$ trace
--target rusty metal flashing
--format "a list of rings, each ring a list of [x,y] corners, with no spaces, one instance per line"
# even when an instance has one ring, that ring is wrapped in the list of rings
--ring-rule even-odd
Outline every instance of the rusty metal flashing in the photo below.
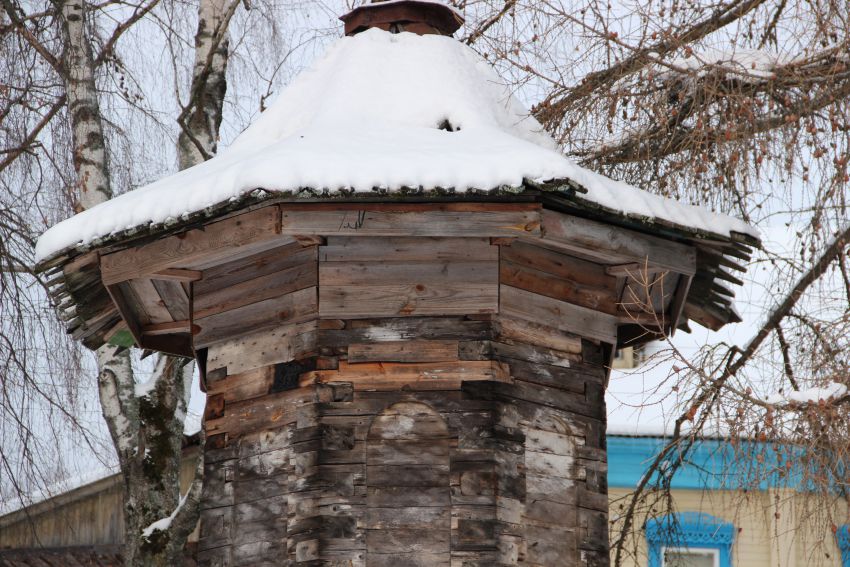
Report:
[[[371,28],[377,28],[392,32],[407,31],[421,35],[432,34],[450,36],[462,26],[464,20],[458,13],[446,5],[433,2],[414,0],[402,0],[386,2],[375,2],[357,7],[339,18],[344,22],[344,32],[348,37]]]

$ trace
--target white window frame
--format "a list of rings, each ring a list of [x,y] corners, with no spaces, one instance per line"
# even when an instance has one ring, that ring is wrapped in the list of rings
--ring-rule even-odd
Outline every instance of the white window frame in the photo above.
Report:
[[[713,558],[713,567],[720,567],[720,550],[716,548],[693,546],[661,546],[661,557],[662,567],[667,567],[666,562],[666,553],[668,552],[691,553],[709,555]]]

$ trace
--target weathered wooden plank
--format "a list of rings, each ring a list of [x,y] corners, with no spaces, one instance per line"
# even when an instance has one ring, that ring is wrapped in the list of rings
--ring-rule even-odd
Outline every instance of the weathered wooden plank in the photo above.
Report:
[[[224,402],[232,403],[262,396],[268,394],[273,383],[274,375],[274,366],[265,366],[236,374],[230,375],[220,380],[210,381],[208,387],[208,398],[215,395],[221,395]]]
[[[422,339],[431,340],[485,339],[491,337],[491,325],[489,321],[479,320],[470,320],[463,317],[407,317],[396,318],[337,320],[323,320],[319,321],[321,342],[323,346],[334,347],[346,347],[352,343],[365,342],[398,341]]]
[[[123,283],[110,286],[105,286],[121,317],[127,326],[135,341],[137,346],[141,344],[142,332],[141,325],[149,323],[144,312],[134,306],[137,302],[128,283]]]
[[[419,262],[397,262],[390,256],[381,262],[322,262],[319,266],[319,279],[322,286],[354,286],[375,285],[391,283],[430,286],[440,286],[446,284],[457,284],[478,285],[495,284],[498,280],[498,265],[495,260],[484,262],[423,261]]]
[[[183,282],[192,282],[200,280],[203,276],[203,272],[199,270],[192,270],[172,268],[166,268],[168,269],[161,270],[151,275],[156,279]]]
[[[482,313],[495,313],[498,308],[498,286],[493,284],[479,285],[457,284],[438,284],[434,285],[410,284],[392,285],[352,286],[320,286],[320,317],[325,318],[365,318],[389,316],[407,317],[416,316],[460,315]]]
[[[520,265],[503,259],[500,265],[500,283],[556,299],[610,314],[615,314],[617,309],[617,298],[614,286],[615,281],[612,277],[610,289],[586,285],[581,283],[578,278],[563,279],[529,267]]]
[[[208,420],[205,424],[205,429],[209,435],[213,435],[226,432],[229,440],[235,439],[246,433],[251,433],[283,426],[297,421],[297,408],[313,400],[313,393],[310,389],[286,390],[285,391],[232,403],[226,405],[224,415],[217,419]]]
[[[194,297],[195,318],[199,319],[208,316],[228,311],[263,300],[270,299],[317,285],[316,264],[311,262],[298,265],[284,270],[234,284],[228,287],[202,293],[196,290]]]
[[[138,307],[147,314],[147,323],[153,324],[169,322],[173,320],[171,314],[166,308],[165,304],[150,279],[136,279],[128,282],[135,296],[139,300]]]
[[[200,262],[208,262],[231,256],[235,253],[246,254],[255,251],[253,246],[266,247],[271,243],[282,244],[292,239],[281,236],[277,230],[279,217],[277,207],[272,206],[242,214],[207,225],[201,229],[192,229],[183,234],[162,238],[151,243],[101,256],[101,270],[104,284],[108,285],[152,274],[166,269],[180,267],[189,268]]]
[[[232,261],[213,266],[203,271],[203,279],[195,283],[195,293],[202,295],[230,287],[248,280],[258,278],[307,263],[316,263],[316,253],[317,247],[303,247],[297,243],[292,243],[276,247]]]
[[[690,288],[691,283],[693,278],[686,276],[680,276],[677,287],[668,309],[670,316],[670,336],[674,335],[682,315]]]
[[[189,319],[189,300],[186,291],[179,281],[154,279],[152,282],[154,287],[163,301],[165,307],[170,314],[173,320],[185,320]]]
[[[491,358],[530,361],[535,363],[569,368],[573,363],[581,362],[581,355],[574,353],[569,353],[521,343],[513,344],[500,343],[495,341],[469,341],[459,343],[459,352],[461,360],[486,360]]]
[[[316,350],[317,321],[308,321],[303,323],[285,325],[271,329],[257,331],[242,337],[223,341],[209,346],[207,365],[208,373],[218,369],[225,369],[225,375],[238,374],[256,368],[303,358]]]
[[[436,362],[453,361],[458,359],[458,341],[437,341],[415,340],[413,341],[396,341],[361,343],[353,343],[348,346],[348,363],[371,362]]]
[[[554,327],[584,337],[596,339],[613,344],[616,343],[617,329],[617,318],[611,315],[508,286],[502,285],[500,289],[500,314],[502,318],[513,317]]]
[[[673,271],[687,275],[694,275],[696,265],[696,252],[694,247],[653,236],[587,219],[545,210],[541,213],[543,238],[567,250],[575,250],[582,254],[599,258],[601,262],[608,264],[647,263],[651,266]]]
[[[229,311],[194,320],[200,330],[194,337],[196,347],[207,346],[215,342],[227,339],[233,339],[253,333],[260,329],[274,327],[286,323],[299,323],[315,317],[317,313],[316,287],[310,287],[292,293],[255,303]]]
[[[320,248],[319,257],[322,262],[383,262],[389,259],[400,262],[445,261],[459,262],[474,261],[498,261],[498,247],[490,245],[489,239],[483,238],[420,237],[416,238],[404,237],[350,237],[336,236],[327,238],[327,245]]]
[[[335,203],[331,206],[320,204],[282,204],[281,233],[287,235],[314,234],[326,235],[397,236],[487,237],[496,236],[540,235],[540,205],[529,203],[448,203],[410,204],[370,203]]]
[[[587,287],[601,288],[612,293],[616,290],[616,278],[608,274],[606,266],[595,262],[591,262],[563,252],[538,245],[545,243],[541,241],[530,242],[522,241],[517,241],[510,247],[503,247],[500,252],[500,260],[509,262],[550,274],[564,280],[575,281]]]
[[[567,333],[562,330],[537,323],[508,317],[500,317],[495,322],[494,337],[509,342],[516,342],[533,344],[559,351],[577,354],[582,352],[581,337]]]
[[[163,335],[178,333],[191,333],[190,323],[187,319],[180,321],[174,321],[163,323],[157,323],[146,325],[142,327],[142,334],[146,336]]]
[[[429,530],[425,539],[422,531],[415,529],[398,528],[396,529],[368,530],[366,536],[367,546],[371,554],[419,554],[445,550],[449,548],[450,536],[450,530]],[[411,565],[408,563],[395,563],[394,565]]]
[[[312,383],[349,382],[353,383],[355,390],[396,390],[405,387],[412,389],[458,389],[462,381],[488,380],[510,382],[509,372],[506,366],[498,362],[488,361],[473,361],[430,363],[367,363],[351,364],[341,361],[338,370],[308,372],[302,375],[302,385]]]

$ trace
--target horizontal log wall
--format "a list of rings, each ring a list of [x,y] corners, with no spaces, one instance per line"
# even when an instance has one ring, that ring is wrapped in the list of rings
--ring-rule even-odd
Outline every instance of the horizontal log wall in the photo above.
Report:
[[[605,348],[590,341],[531,322],[506,323],[501,316],[487,315],[478,317],[422,317],[322,320],[309,333],[312,339],[296,360],[246,369],[232,359],[209,375],[207,477],[199,555],[201,565],[293,565],[607,565],[607,528],[604,439]],[[544,347],[520,339],[550,335]],[[292,327],[273,331],[279,336],[292,336]]]

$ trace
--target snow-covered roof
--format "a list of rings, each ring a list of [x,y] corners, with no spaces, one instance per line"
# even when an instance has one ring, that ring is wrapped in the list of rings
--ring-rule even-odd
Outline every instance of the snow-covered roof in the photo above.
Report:
[[[448,192],[517,191],[528,181],[547,182],[556,180],[588,190],[581,199],[627,216],[654,219],[700,231],[727,236],[734,232],[757,235],[742,221],[652,194],[581,168],[562,155],[553,141],[508,91],[491,66],[469,47],[451,38],[437,35],[391,34],[374,28],[354,36],[339,39],[313,68],[301,74],[260,117],[227,148],[208,161],[94,207],[54,226],[39,239],[36,252],[39,261],[137,229],[172,225],[196,213],[241,199],[261,188],[265,195],[308,197],[408,190]]]

